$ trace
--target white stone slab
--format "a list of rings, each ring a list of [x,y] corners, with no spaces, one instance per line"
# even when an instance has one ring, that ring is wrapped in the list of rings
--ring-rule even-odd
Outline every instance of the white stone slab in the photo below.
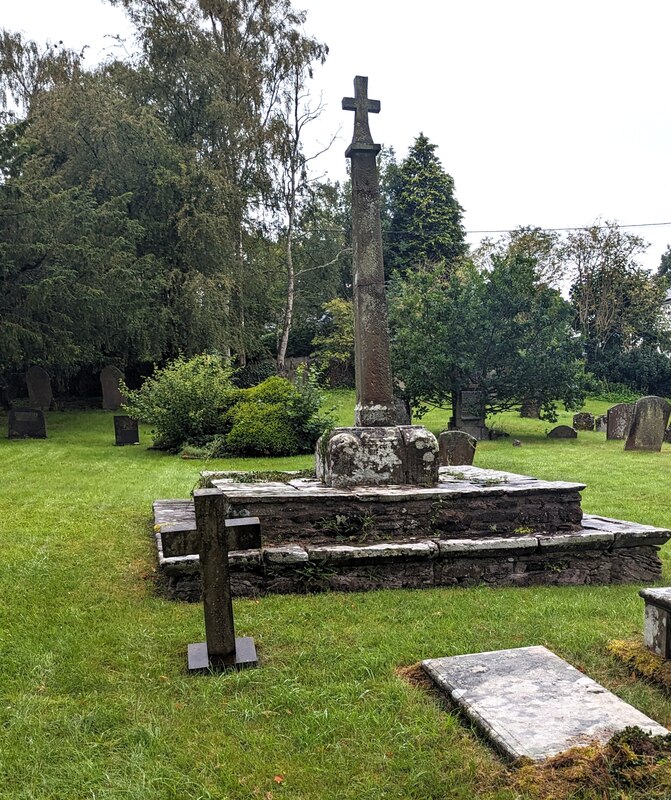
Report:
[[[422,661],[422,667],[442,691],[446,693],[500,751],[512,759],[523,757],[541,761],[575,746],[582,746],[594,741],[606,742],[617,732],[628,726],[636,726],[653,735],[667,735],[669,731],[616,696],[544,647],[536,646]]]

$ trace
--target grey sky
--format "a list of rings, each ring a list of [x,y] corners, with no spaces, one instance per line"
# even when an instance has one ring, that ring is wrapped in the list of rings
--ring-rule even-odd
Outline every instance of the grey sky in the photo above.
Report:
[[[671,26],[671,5],[663,0],[580,0],[416,0],[415,4],[362,0],[300,0],[293,3],[308,10],[306,29],[328,44],[331,52],[325,66],[317,70],[312,91],[322,94],[327,107],[313,135],[324,141],[342,125],[341,138],[320,162],[333,180],[345,177],[344,149],[351,136],[352,114],[339,109],[342,96],[351,94],[354,74],[369,75],[369,95],[382,102],[382,113],[370,119],[374,140],[393,146],[400,158],[421,130],[436,144],[445,169],[454,177],[468,230],[504,229],[522,225],[557,227],[589,225],[600,217],[626,223],[671,222],[669,191],[671,184],[671,107],[668,101],[668,37]],[[74,48],[90,43],[92,60],[104,45],[103,35],[124,31],[123,13],[98,0],[35,0],[20,4],[2,0],[1,26],[24,30],[31,38],[59,40]],[[643,263],[654,268],[671,237],[671,227],[632,229],[652,243]]]

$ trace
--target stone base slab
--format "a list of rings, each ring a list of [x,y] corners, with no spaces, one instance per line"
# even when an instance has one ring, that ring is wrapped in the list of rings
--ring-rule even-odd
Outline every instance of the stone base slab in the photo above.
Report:
[[[406,486],[328,487],[315,480],[296,478],[285,482],[241,483],[238,476],[225,473],[203,473],[203,482],[208,486],[221,489],[226,498],[229,517],[258,516],[262,521],[264,544],[293,541],[326,544],[340,542],[368,543],[408,538],[478,538],[484,536],[515,534],[530,530],[548,532],[579,530],[582,517],[580,492],[585,488],[584,484],[558,481],[545,481],[525,476],[465,465],[451,468],[440,467],[438,485],[430,487]]]
[[[435,683],[467,715],[494,746],[510,759],[526,757],[536,761],[541,761],[576,746],[585,746],[593,742],[605,743],[616,733],[630,726],[637,726],[651,735],[669,735],[668,730],[616,696],[544,647],[538,646],[426,660],[422,662],[422,667]]]

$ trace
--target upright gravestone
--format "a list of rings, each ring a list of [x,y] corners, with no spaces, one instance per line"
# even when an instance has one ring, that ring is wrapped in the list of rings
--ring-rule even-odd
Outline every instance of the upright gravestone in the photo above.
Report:
[[[115,444],[119,446],[139,444],[139,428],[138,421],[128,416],[118,416],[114,415]]]
[[[346,157],[351,159],[352,206],[353,298],[355,329],[355,381],[356,391],[355,424],[350,428],[336,428],[318,442],[316,453],[317,473],[326,485],[337,487],[361,485],[436,485],[438,478],[438,443],[434,435],[421,426],[400,424],[395,406],[389,349],[381,226],[379,181],[376,158],[382,146],[373,142],[368,119],[368,113],[380,113],[380,102],[367,98],[368,78],[358,75],[354,80],[355,96],[343,98],[342,107],[355,112],[353,141],[346,150]]]
[[[477,390],[464,390],[457,393],[454,406],[454,415],[450,422],[450,429],[462,431],[479,440],[489,439],[489,432],[485,423],[485,403],[483,393]]]
[[[103,399],[103,409],[117,411],[126,400],[119,387],[121,382],[124,378],[123,374],[116,366],[108,365],[101,372],[100,377]]]
[[[606,414],[600,415],[595,418],[595,431],[603,433],[603,432],[607,432],[607,416]]]
[[[32,408],[44,411],[51,409],[53,401],[53,396],[50,376],[48,372],[40,366],[31,366],[26,373],[26,381],[29,397],[29,401]]]
[[[577,431],[593,431],[595,426],[595,416],[588,412],[579,412],[573,416],[573,428]]]
[[[621,403],[615,405],[608,409],[607,414],[607,440],[621,440],[627,438],[633,417],[634,408],[634,404],[626,403]]]
[[[442,466],[472,465],[477,444],[476,438],[463,431],[448,431],[441,432],[438,438],[439,442],[440,462]]]
[[[671,405],[662,397],[648,396],[640,399],[635,403],[633,418],[624,449],[628,451],[635,450],[660,452],[671,411]]]
[[[9,411],[8,418],[8,439],[15,439],[32,438],[43,439],[47,438],[45,417],[43,411],[39,409],[25,409],[13,409]]]

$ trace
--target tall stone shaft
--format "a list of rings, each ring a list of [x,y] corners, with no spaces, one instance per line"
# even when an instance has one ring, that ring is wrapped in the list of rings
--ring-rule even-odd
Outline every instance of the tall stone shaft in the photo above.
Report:
[[[387,307],[385,290],[380,211],[379,179],[376,158],[382,146],[373,143],[368,124],[368,112],[379,113],[380,103],[367,99],[367,78],[358,76],[354,80],[355,98],[343,98],[343,108],[355,111],[354,139],[345,154],[351,161],[352,193],[353,285],[355,329],[355,377],[356,393],[355,426],[360,427],[388,426],[396,423],[390,358]]]

